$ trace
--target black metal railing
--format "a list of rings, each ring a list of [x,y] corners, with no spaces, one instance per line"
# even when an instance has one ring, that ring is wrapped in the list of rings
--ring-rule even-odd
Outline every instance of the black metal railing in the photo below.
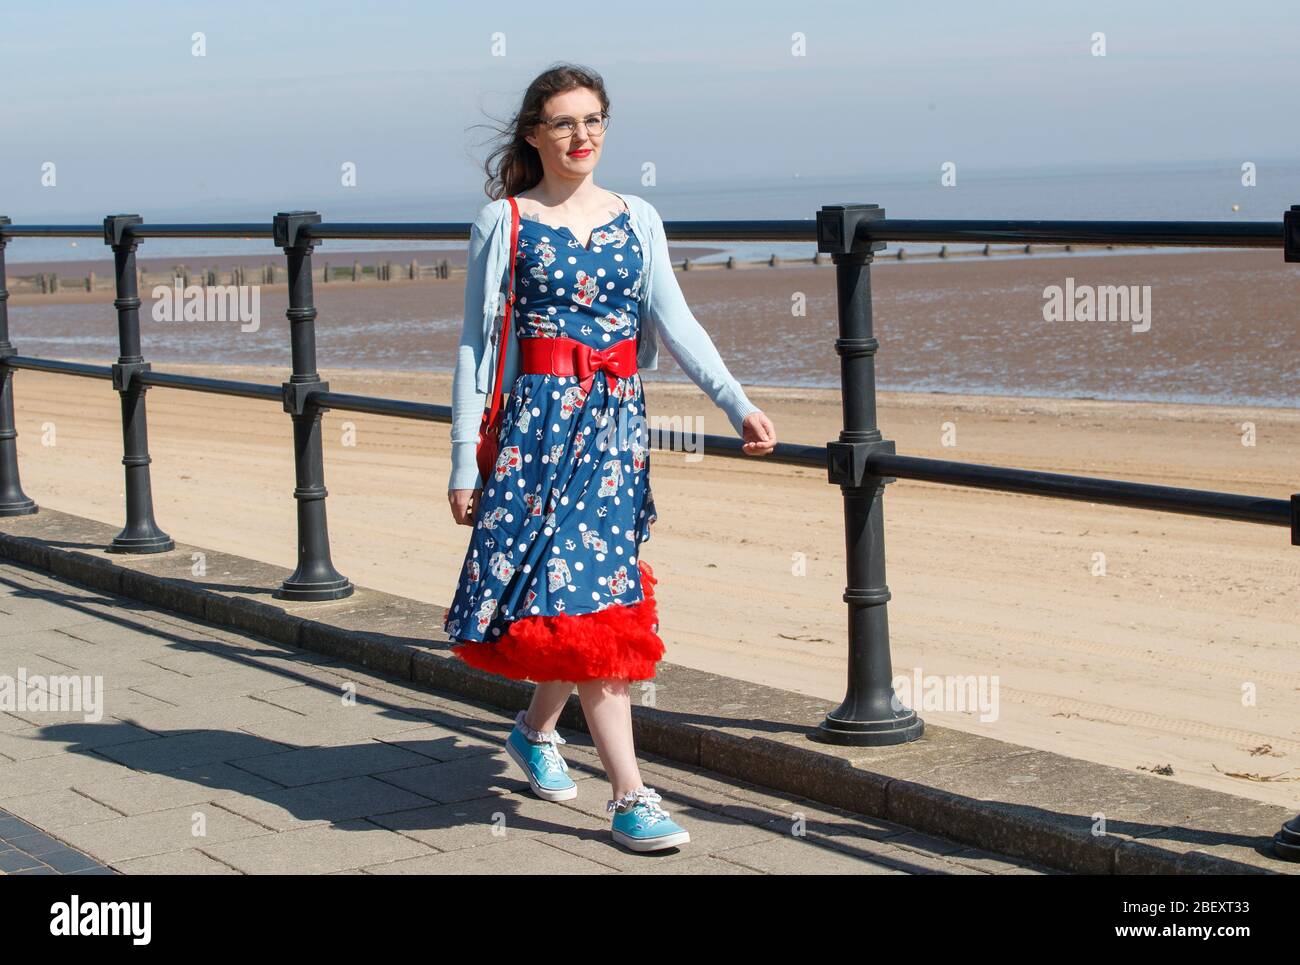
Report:
[[[326,223],[316,212],[280,212],[267,224],[148,225],[138,215],[111,215],[99,226],[17,226],[0,216],[0,517],[35,513],[38,507],[20,489],[11,381],[15,370],[24,369],[110,380],[121,398],[126,479],[126,525],[108,549],[126,553],[162,553],[174,545],[153,519],[144,392],[153,386],[279,401],[293,420],[299,541],[298,568],[274,593],[279,599],[326,600],[348,596],[354,588],[331,564],[326,514],[320,416],[329,408],[428,421],[450,422],[451,407],[331,392],[317,372],[311,257],[314,246],[324,240],[465,240],[471,227],[464,223]],[[831,743],[874,746],[907,743],[922,736],[924,721],[895,699],[888,632],[882,497],[886,485],[900,478],[1289,527],[1291,545],[1300,545],[1300,493],[1285,500],[899,455],[878,427],[870,266],[886,242],[1039,243],[1282,248],[1286,262],[1300,262],[1300,205],[1291,207],[1279,222],[970,221],[886,219],[884,210],[873,204],[824,205],[813,221],[784,220],[668,222],[665,229],[676,240],[713,240],[813,242],[835,265],[844,422],[839,438],[823,447],[780,443],[767,460],[828,470],[828,482],[841,488],[845,518],[848,624],[848,685],[845,699],[809,736]],[[289,270],[290,378],[280,386],[153,372],[141,353],[134,251],[147,238],[269,238],[284,251]],[[9,340],[3,251],[8,240],[24,237],[101,237],[114,251],[120,356],[111,367],[20,356]],[[1300,861],[1299,816],[1274,836],[1275,854]],[[737,459],[743,456],[740,439],[705,435],[695,450]],[[651,435],[654,449],[685,449],[675,430]]]

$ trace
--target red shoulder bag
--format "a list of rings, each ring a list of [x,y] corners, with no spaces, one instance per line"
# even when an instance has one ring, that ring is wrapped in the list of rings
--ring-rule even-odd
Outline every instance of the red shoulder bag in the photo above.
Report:
[[[501,424],[504,412],[501,402],[501,381],[503,377],[512,306],[515,299],[513,279],[520,217],[515,197],[508,197],[512,213],[512,222],[509,261],[509,279],[505,307],[497,340],[498,359],[495,377],[492,384],[488,404],[485,408],[481,421],[477,451],[477,462],[484,487],[494,469],[499,449]]]

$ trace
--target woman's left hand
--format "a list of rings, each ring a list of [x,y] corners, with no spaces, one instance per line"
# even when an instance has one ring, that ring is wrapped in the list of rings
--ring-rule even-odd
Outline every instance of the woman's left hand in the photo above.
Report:
[[[772,423],[762,411],[755,411],[746,416],[743,422],[743,450],[746,454],[757,456],[769,454],[774,448],[777,443],[777,439],[775,429]]]

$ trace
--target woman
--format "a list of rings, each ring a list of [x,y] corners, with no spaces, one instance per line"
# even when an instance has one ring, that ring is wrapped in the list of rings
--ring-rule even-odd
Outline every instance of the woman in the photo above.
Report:
[[[520,712],[505,747],[542,799],[569,800],[578,793],[556,745],[565,742],[554,729],[575,683],[593,739],[611,783],[611,832],[615,841],[638,852],[674,847],[690,839],[658,803],[661,796],[641,782],[632,739],[629,681],[652,678],[663,653],[652,587],[656,580],[638,552],[657,516],[649,483],[649,442],[639,370],[656,368],[659,334],[684,370],[727,414],[750,455],[767,455],[777,443],[773,424],[748,400],[685,303],[670,263],[661,218],[648,201],[598,188],[592,178],[604,146],[609,104],[602,79],[593,71],[565,64],[542,73],[530,84],[504,144],[487,162],[489,201],[471,229],[464,326],[453,386],[452,469],[448,497],[455,520],[474,528],[454,597],[443,618],[455,654],[467,663],[508,677],[538,681],[529,709]],[[475,456],[480,420],[497,365],[496,334],[510,274],[513,198],[519,213],[510,326],[501,387],[506,387],[497,463],[486,481],[481,479]]]

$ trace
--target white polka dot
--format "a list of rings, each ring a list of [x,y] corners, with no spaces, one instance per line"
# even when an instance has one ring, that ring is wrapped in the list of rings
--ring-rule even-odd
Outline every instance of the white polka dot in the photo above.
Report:
[[[556,269],[553,273],[553,277],[558,279],[564,277],[564,271]]]

